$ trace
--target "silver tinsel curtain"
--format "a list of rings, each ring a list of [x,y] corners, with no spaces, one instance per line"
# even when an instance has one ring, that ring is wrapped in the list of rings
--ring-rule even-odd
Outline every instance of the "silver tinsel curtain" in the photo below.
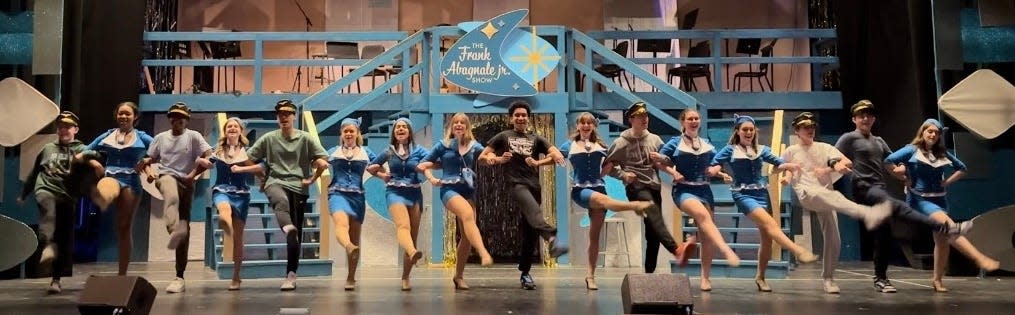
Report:
[[[178,0],[146,0],[145,23],[145,31],[169,32],[177,30],[177,24]],[[152,88],[157,93],[172,93],[175,88],[175,79],[176,71],[175,67],[149,67],[148,70],[152,80]],[[144,59],[177,59],[178,42],[159,41],[161,42],[145,42],[145,50]],[[142,68],[139,87],[142,93],[148,93],[149,87]],[[189,48],[189,42],[182,43]]]
[[[477,166],[477,190],[474,200],[478,226],[484,238],[484,242],[488,250],[497,262],[516,262],[519,256],[521,236],[520,225],[522,219],[519,212],[507,194],[508,183],[501,179],[506,178],[504,166]],[[484,145],[497,133],[512,128],[506,115],[496,114],[469,114],[476,140]],[[542,192],[541,205],[547,220],[552,225],[556,225],[554,191],[555,193],[554,179],[555,167],[544,167],[540,177]],[[445,241],[445,250],[444,263],[449,266],[455,263],[456,246],[458,241],[457,224],[453,214],[446,212],[447,218],[444,229]],[[555,144],[553,128],[553,116],[549,114],[534,114],[530,120],[530,130],[536,134],[545,137],[551,144]],[[539,247],[540,254],[528,253],[539,257],[548,258],[544,244]],[[550,259],[543,259],[543,264],[552,267],[556,264]],[[478,256],[474,253],[470,260],[478,262]],[[450,122],[452,114],[447,116],[445,121]]]

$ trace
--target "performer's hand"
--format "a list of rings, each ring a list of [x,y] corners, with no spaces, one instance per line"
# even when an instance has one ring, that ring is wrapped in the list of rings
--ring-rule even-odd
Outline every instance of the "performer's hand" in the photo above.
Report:
[[[512,153],[508,151],[509,152],[505,152],[495,161],[499,164],[503,164],[509,162],[509,161],[513,155],[512,154]]]
[[[313,184],[314,180],[313,178],[306,178],[302,180],[301,183],[304,187],[307,187]]]
[[[554,159],[555,163],[559,166],[563,166],[562,167],[566,165],[566,160],[562,155],[558,155],[554,157]]]
[[[230,167],[230,171],[234,173],[238,173],[242,171],[243,170],[241,166],[239,165],[233,165],[231,166]]]
[[[676,183],[681,183],[686,181],[686,177],[684,176],[680,173],[675,173],[677,174],[672,177],[674,177],[673,182]]]
[[[104,167],[99,161],[95,160],[89,160],[88,164],[92,167],[96,174],[97,178],[102,178],[104,175]]]
[[[723,182],[729,184],[733,182],[733,178],[729,175],[723,172],[719,172],[718,175],[718,176],[722,178]]]
[[[822,178],[826,176],[832,172],[833,170],[832,168],[824,167],[818,167],[813,170],[815,177],[820,178]]]
[[[25,201],[22,197],[18,197],[16,200],[17,205],[19,206],[23,206],[25,202]]]
[[[892,173],[897,177],[901,179],[904,179],[906,174],[906,166],[903,164],[898,164],[893,168]]]
[[[142,158],[135,166],[135,170],[139,173],[144,172],[147,167],[151,164],[152,160],[150,157],[145,157],[147,158]]]
[[[210,160],[206,158],[201,157],[196,160],[197,164],[203,167],[203,168],[210,169],[212,166],[212,164]]]
[[[146,175],[146,179],[148,183],[152,183],[156,181],[154,180],[157,180],[157,177],[153,174],[146,172],[141,173]]]
[[[853,164],[851,161],[843,159],[836,163],[835,162],[834,169],[835,171],[840,173],[841,174],[846,174],[852,171],[852,168]]]
[[[391,179],[391,177],[390,173],[386,172],[378,172],[375,176],[381,179],[382,180],[386,183]]]
[[[666,156],[659,152],[649,152],[649,160],[653,160],[651,161],[655,163],[660,163],[665,162],[667,161]]]
[[[441,186],[442,184],[441,180],[439,178],[433,177],[431,178],[429,178],[428,181],[434,186]]]
[[[721,166],[719,165],[715,165],[707,168],[706,171],[707,174],[712,177],[718,176],[719,172],[720,174]]]
[[[530,156],[531,157],[526,157],[525,160],[526,164],[533,167],[537,167],[538,165],[538,164],[537,160],[536,160]]]
[[[784,175],[780,177],[780,183],[783,185],[788,185],[790,184],[792,180],[792,176],[786,175]]]
[[[622,176],[623,180],[624,183],[627,184],[633,183],[636,179],[636,174],[635,174],[631,172],[624,172]]]

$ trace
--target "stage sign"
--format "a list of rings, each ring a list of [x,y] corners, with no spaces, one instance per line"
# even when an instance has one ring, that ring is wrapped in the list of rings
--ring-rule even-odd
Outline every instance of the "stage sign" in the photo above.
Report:
[[[550,43],[536,35],[534,26],[531,32],[516,28],[527,14],[528,10],[520,9],[503,14],[484,22],[465,22],[457,25],[467,33],[450,48],[445,56],[441,65],[442,74],[446,80],[464,89],[497,96],[531,96],[537,93],[536,85],[552,71],[560,62],[560,54]]]

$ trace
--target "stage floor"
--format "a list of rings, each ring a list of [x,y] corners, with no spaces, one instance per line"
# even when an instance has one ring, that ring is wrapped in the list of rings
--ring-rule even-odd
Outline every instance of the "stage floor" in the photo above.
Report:
[[[618,314],[623,312],[619,288],[624,274],[642,270],[621,268],[600,269],[597,277],[600,291],[586,291],[584,283],[584,269],[568,267],[554,270],[538,269],[533,272],[539,289],[528,292],[519,288],[518,273],[512,265],[497,265],[491,268],[469,267],[466,273],[471,290],[456,292],[452,287],[450,270],[434,268],[414,270],[412,292],[399,291],[400,268],[362,268],[356,292],[343,291],[345,269],[334,270],[339,276],[324,278],[300,278],[294,292],[279,292],[280,279],[245,279],[242,291],[225,291],[229,280],[218,280],[212,271],[199,267],[201,262],[190,262],[194,270],[187,272],[187,291],[181,294],[168,294],[163,291],[174,274],[170,263],[132,264],[130,274],[144,276],[160,291],[150,314],[278,314],[280,308],[309,308],[311,314]],[[948,293],[933,293],[930,286],[930,271],[892,267],[890,275],[899,292],[892,295],[873,291],[870,264],[844,264],[836,274],[843,294],[829,295],[821,291],[820,264],[805,266],[791,273],[789,279],[768,280],[775,292],[758,293],[751,279],[732,279],[714,278],[712,293],[699,292],[697,278],[691,278],[695,312],[705,314],[907,314],[919,315],[942,314],[1015,314],[1015,278],[946,278],[946,284],[952,291]],[[63,279],[64,293],[48,296],[44,291],[49,279],[8,280],[0,281],[0,314],[77,314],[76,301],[89,274],[115,275],[115,264],[85,264],[75,266],[75,277]]]

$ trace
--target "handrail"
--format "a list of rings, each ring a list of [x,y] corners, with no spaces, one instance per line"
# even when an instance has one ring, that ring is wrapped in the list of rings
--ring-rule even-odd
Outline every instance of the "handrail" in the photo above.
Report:
[[[571,34],[574,41],[583,45],[587,56],[592,52],[601,56],[604,60],[616,65],[633,75],[637,79],[641,79],[673,99],[682,106],[695,108],[698,103],[693,97],[665,82],[649,72],[604,46],[597,41],[577,30],[573,30]],[[651,104],[647,103],[649,111],[656,117],[672,127],[679,129],[680,124],[677,120]],[[574,67],[587,76],[594,78],[602,84],[604,80],[613,83],[588,66],[576,60],[572,62]],[[615,86],[612,90],[632,102],[640,99],[635,95],[619,86]],[[584,62],[592,63],[591,58],[587,58]],[[592,87],[586,87],[586,91],[591,92]]]
[[[328,208],[328,186],[331,180],[330,168],[323,172],[316,182],[318,189],[318,200],[316,204],[319,213],[325,213]],[[319,257],[330,257],[330,245],[329,238],[332,234],[330,220],[322,216],[319,222],[321,239],[319,248],[320,252]],[[302,111],[302,115],[304,119],[304,125],[312,140],[321,143],[319,130],[311,111]]]
[[[396,55],[407,53],[409,49],[417,44],[423,43],[423,32],[417,32],[374,58],[335,82],[299,102],[298,106],[302,108],[315,108],[324,103],[330,98],[346,87],[357,81],[364,75],[382,65],[391,62]],[[366,96],[347,106],[341,108],[335,113],[318,123],[322,129],[326,129],[337,123],[343,118],[365,106],[368,102],[373,100],[379,95],[392,88],[395,84],[402,83],[413,75],[421,72],[423,62],[408,66],[410,61],[402,57],[402,72],[388,80],[375,89],[369,92]]]

